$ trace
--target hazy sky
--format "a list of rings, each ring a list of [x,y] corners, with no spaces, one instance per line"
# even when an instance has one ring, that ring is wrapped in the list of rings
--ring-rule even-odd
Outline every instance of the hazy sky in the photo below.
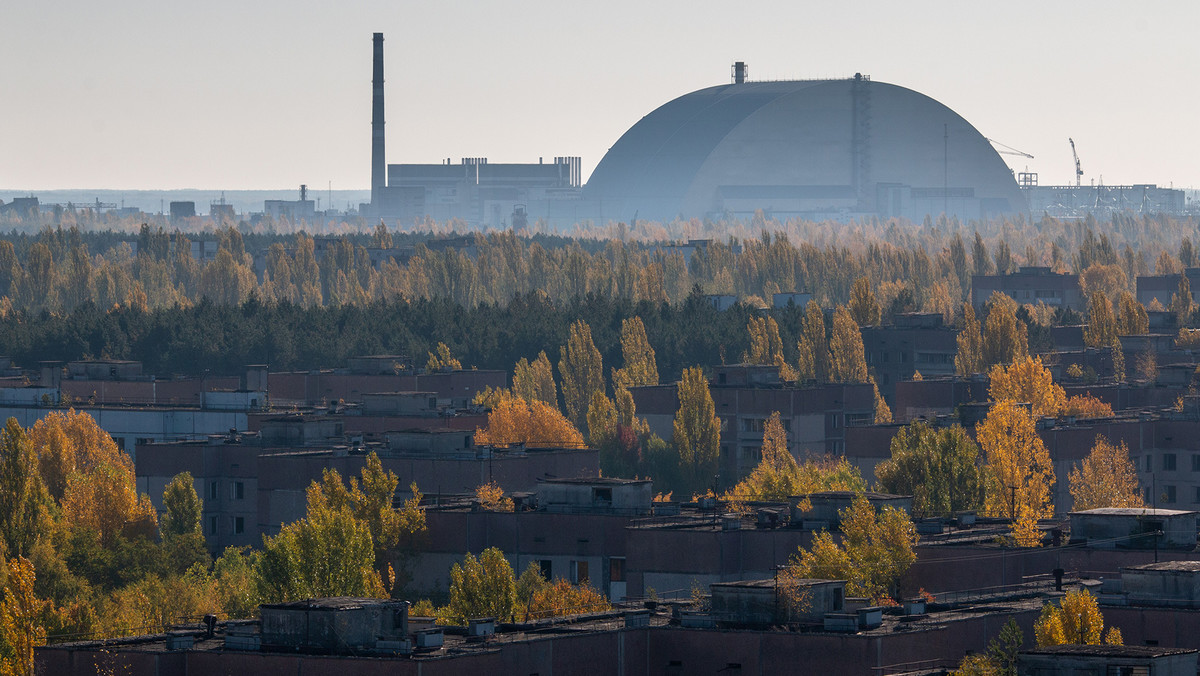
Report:
[[[990,138],[1033,154],[1036,160],[1004,155],[1011,167],[1040,172],[1042,185],[1074,180],[1068,136],[1076,140],[1087,180],[1200,187],[1200,137],[1194,126],[1200,103],[1200,2],[979,2],[745,2],[669,1],[375,2],[225,2],[4,0],[0,12],[0,188],[212,188],[369,187],[371,33],[385,33],[388,160],[397,164],[484,155],[494,162],[536,162],[539,156],[581,155],[585,177],[624,130],[659,105],[697,88],[728,82],[731,62],[748,61],[751,79],[843,78],[858,72],[924,93],[948,105]]]

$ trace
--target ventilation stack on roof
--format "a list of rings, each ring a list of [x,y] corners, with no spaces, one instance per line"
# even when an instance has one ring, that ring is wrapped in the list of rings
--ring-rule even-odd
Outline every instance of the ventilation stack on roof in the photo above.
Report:
[[[733,64],[733,78],[734,84],[745,84],[747,72],[748,71],[746,63],[742,61],[738,61]]]

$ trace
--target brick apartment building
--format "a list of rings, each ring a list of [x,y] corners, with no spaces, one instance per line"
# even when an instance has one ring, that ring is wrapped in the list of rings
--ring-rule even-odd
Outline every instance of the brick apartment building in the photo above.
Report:
[[[842,454],[845,449],[845,429],[849,426],[872,422],[874,414],[874,396],[871,384],[834,384],[797,386],[780,380],[778,367],[758,365],[715,366],[709,384],[717,415],[721,421],[720,471],[723,485],[731,485],[751,471],[760,462],[763,426],[772,413],[778,411],[787,434],[790,451],[799,457],[807,455]],[[632,388],[638,415],[644,418],[654,432],[666,439],[671,437],[674,417],[679,407],[676,384]]]

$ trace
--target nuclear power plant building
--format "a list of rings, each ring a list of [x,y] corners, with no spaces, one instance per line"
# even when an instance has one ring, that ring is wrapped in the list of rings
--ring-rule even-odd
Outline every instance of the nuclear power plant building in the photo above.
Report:
[[[743,64],[736,64],[733,83],[692,92],[666,103],[634,124],[602,158],[585,186],[581,184],[580,157],[560,157],[534,164],[489,164],[485,158],[448,159],[439,164],[383,164],[383,77],[382,35],[376,33],[372,214],[408,225],[428,217],[440,221],[457,218],[473,226],[517,226],[540,219],[557,228],[588,220],[596,223],[686,219],[750,218],[759,208],[774,218],[836,219],[904,217],[916,221],[946,213],[964,220],[1028,212],[1028,204],[1009,167],[980,132],[948,107],[917,92],[861,76],[836,80],[748,82]]]
[[[587,183],[583,196],[599,205],[599,220],[626,220],[636,211],[640,218],[656,220],[729,215],[746,218],[759,208],[776,217],[840,218],[870,215],[918,220],[945,212],[969,219],[1026,211],[1024,198],[1008,167],[989,143],[972,125],[941,103],[911,90],[858,76],[840,80],[766,82],[741,82],[704,89],[679,97],[650,113],[624,134],[602,159]]]

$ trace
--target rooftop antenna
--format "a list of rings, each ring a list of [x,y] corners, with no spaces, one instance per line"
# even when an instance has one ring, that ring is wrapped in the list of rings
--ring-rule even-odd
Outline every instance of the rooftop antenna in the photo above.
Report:
[[[743,84],[745,83],[748,72],[747,64],[742,61],[737,61],[732,66],[732,79],[734,84]]]
[[[1083,173],[1078,155],[1076,151],[1076,147],[1074,143],[1073,138],[1069,138],[1075,165],[1076,187],[1081,187],[1081,180]]]

